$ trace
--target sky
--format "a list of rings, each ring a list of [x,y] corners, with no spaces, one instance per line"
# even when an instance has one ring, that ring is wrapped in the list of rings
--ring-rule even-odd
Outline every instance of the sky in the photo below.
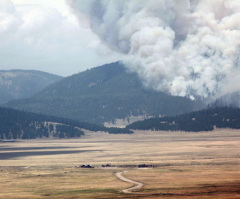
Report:
[[[65,76],[77,73],[93,67],[123,59],[128,71],[137,73],[145,87],[177,96],[188,97],[194,100],[198,97],[206,99],[213,99],[231,92],[240,91],[240,4],[240,0],[146,0],[103,0],[0,0],[0,69],[26,69],[39,70]]]
[[[119,55],[111,50],[102,43],[96,34],[93,33],[88,26],[87,21],[77,19],[75,14],[69,6],[64,0],[0,0],[0,70],[22,69],[31,70],[39,70],[63,76],[68,76],[102,64],[112,62],[120,59]]]

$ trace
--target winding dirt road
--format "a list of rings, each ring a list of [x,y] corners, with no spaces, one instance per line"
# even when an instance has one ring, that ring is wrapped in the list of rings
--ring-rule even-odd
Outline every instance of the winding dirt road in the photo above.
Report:
[[[124,172],[120,172],[116,173],[116,177],[125,182],[126,182],[136,185],[134,186],[133,187],[122,190],[123,193],[132,194],[133,192],[131,191],[136,190],[143,188],[144,184],[136,181],[134,181],[130,179],[125,178],[122,174],[128,171],[122,171]]]

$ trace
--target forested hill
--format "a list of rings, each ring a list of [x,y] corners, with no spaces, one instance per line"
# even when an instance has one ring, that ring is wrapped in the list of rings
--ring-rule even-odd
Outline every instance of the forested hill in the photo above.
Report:
[[[36,93],[40,91],[49,85],[58,81],[62,79],[64,77],[62,77],[44,72],[39,71],[27,70],[0,70],[0,104],[6,103],[10,100],[18,99],[23,98],[29,97]]]
[[[229,93],[217,99],[212,103],[207,106],[214,107],[221,107],[225,106],[232,107],[240,107],[240,91],[236,91],[238,92]]]
[[[55,117],[31,113],[5,108],[0,108],[0,139],[25,139],[46,138],[53,137],[62,138],[81,137],[85,133],[80,129],[84,129],[92,131],[103,131],[111,133],[131,133],[133,132],[127,129],[109,128],[105,128],[105,127],[93,124],[66,119]]]
[[[193,111],[201,108],[203,104],[201,102],[195,101],[182,97],[171,96],[167,94],[159,92],[155,92],[144,88],[144,87],[136,74],[126,72],[125,67],[118,62],[109,64],[94,68],[66,78],[48,87],[31,98],[13,101],[7,104],[6,107],[38,113],[58,116],[71,119],[88,122],[97,123],[111,122],[117,119],[128,119],[132,116],[146,116],[175,115]]]
[[[153,130],[180,131],[191,131],[195,132],[204,131],[211,131],[215,128],[225,128],[240,129],[240,108],[233,108],[224,107],[220,108],[215,108],[203,110],[186,114],[181,115],[174,117],[169,117],[150,119],[139,122],[136,122],[126,127],[132,129],[138,129],[145,130],[149,129]]]

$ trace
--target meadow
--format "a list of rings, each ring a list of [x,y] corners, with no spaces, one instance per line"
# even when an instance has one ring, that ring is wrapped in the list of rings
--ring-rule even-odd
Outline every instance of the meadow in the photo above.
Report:
[[[86,132],[86,136],[76,139],[52,139],[20,140],[14,143],[0,143],[0,199],[37,199],[58,198],[62,199],[93,198],[103,199],[118,198],[195,198],[221,198],[240,198],[240,130],[227,130],[223,129],[210,132],[193,133],[177,132],[166,132],[138,131],[131,135],[110,135],[106,133],[98,132],[99,133]],[[127,171],[122,174],[127,178],[144,184],[143,188],[135,190],[131,193],[123,193],[122,190],[134,185],[120,180],[115,174],[122,171]],[[91,164],[95,168],[78,168],[83,164]],[[138,164],[145,164],[154,166],[147,168],[138,168]],[[117,167],[101,167],[106,164],[110,164]]]

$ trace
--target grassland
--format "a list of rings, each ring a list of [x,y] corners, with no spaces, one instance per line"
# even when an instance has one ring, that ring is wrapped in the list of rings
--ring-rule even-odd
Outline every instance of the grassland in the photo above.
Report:
[[[87,132],[85,137],[79,139],[59,140],[31,140],[21,141],[14,143],[0,143],[0,199],[42,199],[55,198],[66,199],[89,198],[107,199],[114,198],[195,198],[221,198],[240,198],[240,131],[234,130],[217,130],[213,132],[192,133],[174,132],[161,132],[139,131],[132,135],[110,135],[103,133],[95,133]],[[114,173],[125,170],[129,171],[124,173],[124,177],[144,183],[144,187],[133,194],[125,194],[120,191],[132,185],[121,181],[115,175]],[[127,165],[152,164],[154,168],[140,169],[136,167],[121,167],[102,168],[101,164],[111,163],[113,165]],[[76,168],[82,164],[90,164],[94,166],[94,169],[90,169]]]

